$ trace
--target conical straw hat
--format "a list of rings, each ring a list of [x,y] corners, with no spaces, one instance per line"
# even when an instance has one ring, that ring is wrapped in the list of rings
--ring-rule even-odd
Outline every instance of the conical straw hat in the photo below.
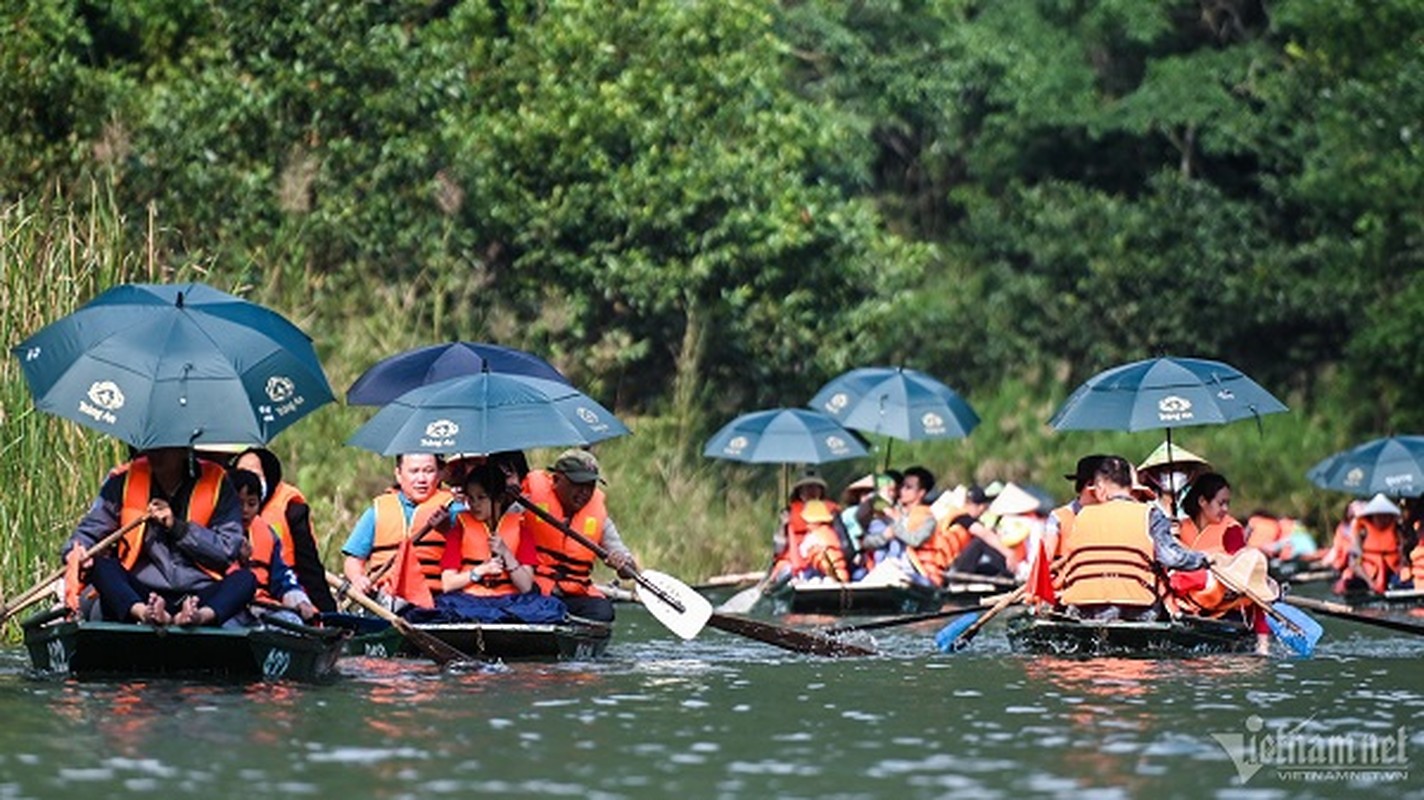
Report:
[[[1193,463],[1205,466],[1211,466],[1207,460],[1174,443],[1171,448],[1171,461],[1168,460],[1167,444],[1165,441],[1154,450],[1142,463],[1137,466],[1137,470],[1146,470],[1169,464],[1184,464]]]

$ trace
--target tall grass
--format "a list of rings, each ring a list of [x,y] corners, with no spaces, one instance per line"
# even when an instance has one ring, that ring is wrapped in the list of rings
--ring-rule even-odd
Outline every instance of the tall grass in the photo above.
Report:
[[[450,285],[451,275],[423,274],[410,284],[384,284],[374,278],[357,290],[310,270],[279,241],[253,261],[240,266],[199,263],[176,270],[165,268],[163,233],[149,212],[134,227],[101,196],[92,196],[83,213],[62,200],[24,201],[0,208],[0,338],[8,348],[117,282],[202,279],[218,287],[270,305],[311,334],[338,396],[371,363],[398,350],[439,341],[486,338],[486,331],[450,329],[446,314],[425,313],[426,287]],[[781,469],[711,461],[680,446],[681,428],[673,418],[626,419],[635,434],[598,445],[614,519],[642,562],[693,581],[721,572],[764,567],[782,488]],[[120,444],[76,425],[35,411],[16,358],[7,355],[0,364],[0,596],[12,596],[57,565],[56,551],[87,506],[107,470],[124,455]],[[939,475],[941,485],[1000,480],[1039,484],[1065,500],[1069,488],[1061,476],[1086,452],[1116,452],[1138,462],[1162,441],[1161,434],[1055,433],[1044,424],[1071,388],[1060,374],[1022,374],[1007,367],[1002,383],[966,393],[985,422],[964,440],[913,444],[879,441],[873,457],[827,465],[822,472],[836,488],[881,465],[888,444],[894,467],[923,464]],[[1173,441],[1207,458],[1234,481],[1237,513],[1261,506],[1303,517],[1317,531],[1330,523],[1345,497],[1311,488],[1303,474],[1314,461],[1352,443],[1344,421],[1348,398],[1325,374],[1318,397],[1286,396],[1294,411],[1227,426],[1179,429]],[[372,411],[333,403],[301,421],[270,445],[282,459],[288,478],[304,490],[312,505],[315,528],[328,564],[337,565],[340,546],[359,512],[391,480],[391,461],[342,444]],[[551,462],[554,451],[534,451],[529,458],[536,467]],[[819,387],[807,386],[803,397],[787,397],[782,405],[800,405]]]

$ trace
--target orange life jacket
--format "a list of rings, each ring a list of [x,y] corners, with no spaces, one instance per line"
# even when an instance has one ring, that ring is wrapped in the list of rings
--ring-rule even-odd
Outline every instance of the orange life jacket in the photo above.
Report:
[[[295,566],[295,545],[286,515],[287,510],[291,503],[296,502],[306,504],[306,500],[300,491],[290,483],[280,482],[259,512],[259,517],[265,521],[279,538],[282,544],[284,562],[291,566]]]
[[[1367,515],[1356,518],[1354,525],[1355,536],[1361,551],[1360,564],[1373,591],[1382,594],[1388,586],[1389,578],[1400,570],[1401,564],[1400,541],[1396,517],[1390,516],[1387,525],[1376,526]]]
[[[850,578],[847,561],[838,535],[831,525],[824,523],[812,523],[808,528],[799,546],[799,560],[803,566],[840,582],[848,582]]]
[[[1189,549],[1205,552],[1230,554],[1225,545],[1224,536],[1234,527],[1241,527],[1239,522],[1227,514],[1222,520],[1200,529],[1192,518],[1183,519],[1180,524],[1179,538],[1183,545]]]
[[[964,526],[956,525],[947,530],[936,524],[928,538],[918,546],[910,550],[912,563],[916,564],[924,576],[936,586],[943,586],[945,582],[945,573],[972,535]],[[931,508],[925,505],[916,505],[908,513],[906,528],[912,530],[922,526],[928,517],[933,516]]]
[[[253,519],[246,531],[251,550],[251,554],[248,560],[247,567],[256,578],[257,589],[254,599],[271,602],[280,601],[272,595],[270,589],[272,562],[276,544],[279,540],[277,534],[260,515]],[[237,563],[229,571],[235,571],[241,568]]]
[[[962,513],[948,518],[938,527],[941,538],[940,546],[947,560],[945,564],[946,568],[966,548],[974,536],[967,526],[955,521],[963,517]]]
[[[562,594],[574,596],[603,596],[592,584],[592,571],[597,557],[591,550],[527,510],[523,516],[523,534],[532,536],[536,551],[535,580],[543,594],[553,594],[556,588]],[[587,504],[570,515],[564,512],[554,489],[552,476],[544,470],[534,470],[527,474],[524,482],[525,496],[537,506],[557,519],[565,520],[569,527],[601,547],[604,526],[608,518],[603,490],[596,488]]]
[[[1060,602],[1069,605],[1114,604],[1150,607],[1157,602],[1159,583],[1153,544],[1148,532],[1150,506],[1134,501],[1115,499],[1108,502],[1085,507],[1077,516],[1070,534],[1060,538],[1060,549],[1063,554],[1058,583]]]
[[[490,531],[487,524],[476,519],[466,510],[457,515],[456,519],[461,531],[461,571],[469,571],[490,561],[493,557],[489,542]],[[519,590],[505,572],[497,575],[489,575],[463,589],[465,593],[478,596],[496,596],[518,594]],[[518,552],[521,539],[522,515],[506,513],[498,522],[497,533],[512,552]]]
[[[1251,515],[1246,526],[1249,536],[1247,544],[1269,554],[1274,553],[1276,544],[1282,537],[1283,530],[1279,520],[1272,517],[1260,515]]]
[[[1410,561],[1408,568],[1410,571],[1410,578],[1415,589],[1424,589],[1424,537],[1421,537],[1420,542],[1410,551]]]
[[[110,474],[124,474],[125,483],[120,520],[121,527],[128,525],[147,514],[152,488],[152,470],[147,458],[142,456],[117,468]],[[199,476],[192,488],[186,504],[186,520],[203,527],[209,526],[226,475],[221,467],[208,461],[198,460]],[[126,570],[132,570],[142,549],[146,525],[131,529],[116,545],[116,556]],[[222,580],[223,573],[194,562],[196,567],[217,580]]]
[[[447,490],[439,489],[429,498],[417,505],[408,526],[399,493],[394,491],[379,496],[372,501],[375,512],[375,532],[372,550],[366,566],[368,574],[378,569],[393,558],[404,539],[421,530],[435,511],[450,502],[453,497]],[[422,577],[432,593],[441,591],[441,559],[444,547],[443,536],[432,534],[413,546]]]

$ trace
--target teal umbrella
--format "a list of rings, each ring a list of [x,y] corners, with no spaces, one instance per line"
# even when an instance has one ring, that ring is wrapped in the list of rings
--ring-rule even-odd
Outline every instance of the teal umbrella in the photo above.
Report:
[[[387,455],[410,453],[490,453],[540,447],[587,445],[630,432],[608,409],[567,384],[528,376],[485,372],[477,375],[453,378],[413,389],[391,401],[351,436],[347,444]]]
[[[823,412],[847,428],[907,441],[963,438],[980,422],[978,415],[960,395],[938,380],[922,372],[902,367],[866,367],[851,370],[834,378],[823,386],[808,403],[809,407]],[[888,469],[890,453],[887,445],[885,462]]]
[[[1050,425],[1057,430],[1110,430],[1134,432],[1155,429],[1170,429],[1190,426],[1220,424],[1286,411],[1287,407],[1257,383],[1235,368],[1218,361],[1190,358],[1161,357],[1120,365],[1097,374],[1078,387],[1051,418]]]
[[[781,408],[747,413],[737,417],[725,425],[706,442],[703,452],[704,456],[747,463],[816,464],[865,456],[867,450],[856,434],[848,430],[828,416],[812,410]]]
[[[211,444],[264,444],[285,428],[334,398],[309,337],[277,312],[198,283],[184,284],[128,284],[112,288],[69,315],[41,329],[13,349],[38,408],[115,437],[140,449]]]
[[[1393,497],[1417,497],[1424,493],[1424,436],[1394,436],[1373,440],[1330,456],[1318,463],[1306,475],[1314,484],[1322,488],[1348,492],[1360,497],[1370,496],[1380,493]]]

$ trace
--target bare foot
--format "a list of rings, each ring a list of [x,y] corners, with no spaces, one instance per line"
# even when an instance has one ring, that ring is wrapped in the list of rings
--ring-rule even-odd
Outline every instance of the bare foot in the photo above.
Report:
[[[167,626],[173,622],[172,616],[168,613],[164,599],[155,593],[151,593],[145,608],[145,613],[141,621],[161,627]]]
[[[207,607],[200,607],[197,597],[190,595],[184,599],[179,611],[173,618],[175,624],[186,627],[205,625],[215,620],[216,612]]]

